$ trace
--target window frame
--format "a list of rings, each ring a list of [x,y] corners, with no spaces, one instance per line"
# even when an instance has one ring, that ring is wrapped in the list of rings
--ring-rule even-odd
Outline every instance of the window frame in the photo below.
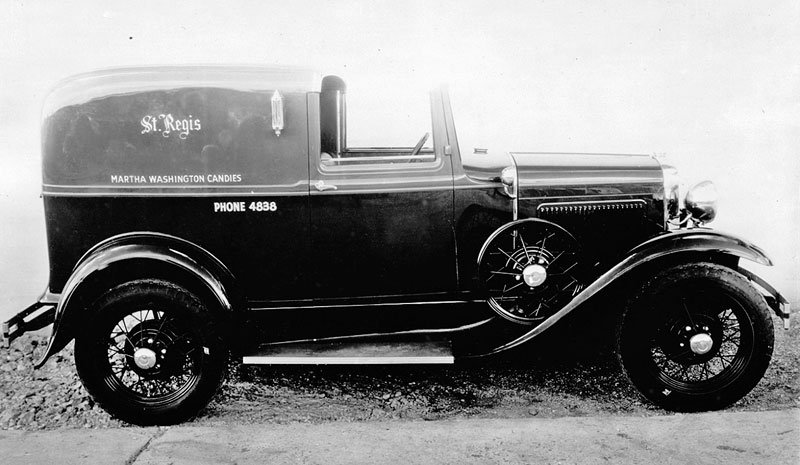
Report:
[[[336,157],[329,153],[320,151],[317,157],[317,169],[322,173],[327,173],[331,174],[347,172],[380,171],[399,171],[410,170],[415,171],[438,170],[443,162],[443,149],[436,141],[447,134],[440,135],[435,123],[436,113],[434,109],[435,101],[433,92],[429,92],[429,103],[430,147],[423,147],[417,155],[410,154],[414,147],[344,147],[341,156]],[[348,156],[348,154],[372,154],[364,156]],[[345,133],[349,132],[345,127]],[[328,157],[324,157],[327,153]]]

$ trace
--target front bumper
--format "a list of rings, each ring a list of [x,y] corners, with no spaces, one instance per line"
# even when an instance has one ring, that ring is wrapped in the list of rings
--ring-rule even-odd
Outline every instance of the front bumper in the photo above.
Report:
[[[2,330],[0,334],[0,347],[8,348],[13,341],[27,332],[41,329],[53,323],[56,309],[60,296],[59,294],[51,294],[48,289],[34,304],[29,306],[8,320],[2,323]]]

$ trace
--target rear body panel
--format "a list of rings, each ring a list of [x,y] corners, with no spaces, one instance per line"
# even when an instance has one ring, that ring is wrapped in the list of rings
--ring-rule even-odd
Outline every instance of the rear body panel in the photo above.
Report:
[[[138,70],[88,76],[68,82],[49,96],[43,127],[43,191],[51,271],[48,289],[55,293],[75,291],[64,287],[79,270],[81,257],[98,244],[110,238],[132,232],[166,234],[206,250],[230,272],[245,295],[234,310],[247,310],[246,299],[261,300],[271,299],[296,301],[307,298],[307,287],[312,277],[306,262],[309,238],[308,134],[307,93],[313,83],[309,73],[275,73],[268,70],[188,68],[149,72]],[[280,95],[284,125],[279,135],[271,125],[274,96]]]
[[[311,278],[306,272],[304,238],[308,237],[308,200],[306,195],[260,195],[249,196],[216,194],[212,196],[111,196],[99,198],[44,195],[44,204],[49,226],[47,231],[51,267],[49,287],[54,292],[60,292],[82,255],[96,244],[110,237],[133,231],[151,231],[182,238],[207,250],[227,266],[252,298],[300,299],[306,296],[306,281]],[[244,211],[219,213],[213,210],[217,203],[244,204]],[[252,211],[247,208],[254,202],[276,202],[278,211]],[[290,235],[284,234],[288,227],[295,233]]]

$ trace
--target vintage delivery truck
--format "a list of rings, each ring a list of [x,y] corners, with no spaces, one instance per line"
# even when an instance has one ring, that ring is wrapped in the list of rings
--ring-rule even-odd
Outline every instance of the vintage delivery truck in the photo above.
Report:
[[[75,366],[86,388],[101,406],[120,419],[141,425],[181,422],[202,408],[220,386],[229,356],[246,364],[431,364],[495,355],[523,346],[573,312],[595,312],[615,323],[618,357],[631,382],[646,398],[667,409],[687,411],[723,408],[747,394],[765,374],[773,349],[772,311],[789,324],[789,304],[770,284],[740,266],[740,260],[772,264],[760,247],[702,226],[716,217],[715,191],[708,181],[682,192],[676,170],[647,155],[512,152],[496,153],[461,145],[446,88],[433,90],[420,137],[401,146],[359,147],[349,143],[345,84],[340,78],[291,69],[198,66],[120,69],[75,76],[56,87],[46,100],[42,128],[43,197],[50,267],[49,283],[41,299],[2,325],[6,345],[27,331],[53,324],[49,343],[37,366],[75,340]]]

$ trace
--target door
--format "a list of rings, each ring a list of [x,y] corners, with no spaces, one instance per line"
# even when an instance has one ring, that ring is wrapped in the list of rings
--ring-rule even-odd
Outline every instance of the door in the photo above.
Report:
[[[416,147],[343,148],[338,154],[322,153],[318,145],[310,144],[310,272],[313,277],[314,298],[330,298],[428,294],[454,291],[457,285],[453,220],[453,180],[451,160],[443,148],[447,145],[440,96],[434,92],[430,99],[432,110],[428,116],[429,137],[418,134],[420,142]],[[312,138],[319,145],[319,136]]]

